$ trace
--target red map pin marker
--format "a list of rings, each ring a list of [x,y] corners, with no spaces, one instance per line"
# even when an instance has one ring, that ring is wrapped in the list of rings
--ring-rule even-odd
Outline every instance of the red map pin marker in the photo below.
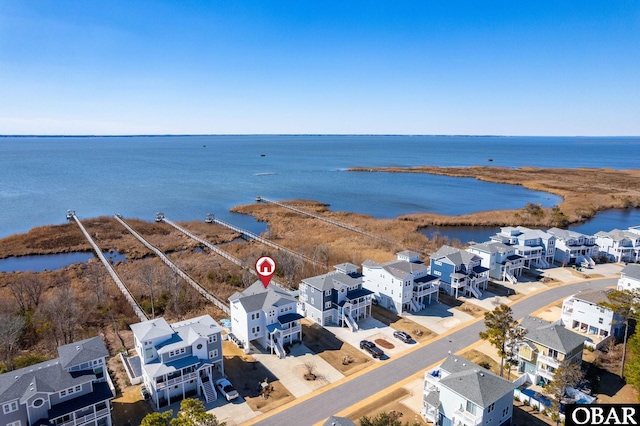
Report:
[[[271,280],[274,273],[276,269],[276,263],[270,256],[264,256],[259,258],[256,262],[255,267],[256,273],[257,273],[265,288],[266,289]]]

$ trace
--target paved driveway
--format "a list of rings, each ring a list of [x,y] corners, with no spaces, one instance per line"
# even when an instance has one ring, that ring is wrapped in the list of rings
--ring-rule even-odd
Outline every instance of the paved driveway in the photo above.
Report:
[[[477,341],[479,332],[484,329],[483,321],[478,321],[461,328],[445,337],[422,346],[417,350],[395,359],[391,358],[366,374],[358,376],[326,392],[320,393],[287,409],[274,414],[254,424],[265,425],[304,424],[312,425],[378,392],[383,390],[441,360],[446,357],[448,352],[454,353]],[[583,289],[599,289],[614,285],[618,279],[607,279],[582,282],[560,286],[516,302],[511,305],[514,313],[514,318],[518,319],[538,309]],[[305,419],[295,423],[296,419]]]
[[[418,312],[406,312],[401,315],[433,331],[439,335],[462,324],[473,319],[474,317],[455,308],[449,306],[445,304],[434,301],[426,306],[426,308]]]
[[[359,330],[353,333],[350,329],[336,326],[324,327],[341,340],[359,349],[359,344],[361,340],[369,340],[373,342],[377,339],[384,339],[394,346],[390,349],[381,347],[387,356],[393,356],[398,354],[413,346],[411,344],[406,344],[393,337],[394,329],[375,319],[370,317],[358,322]],[[368,352],[360,350],[368,356],[370,356]]]

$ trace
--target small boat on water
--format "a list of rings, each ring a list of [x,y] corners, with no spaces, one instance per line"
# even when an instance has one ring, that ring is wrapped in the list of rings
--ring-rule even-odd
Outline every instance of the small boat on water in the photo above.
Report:
[[[260,154],[261,157],[265,157],[267,155],[265,154]]]

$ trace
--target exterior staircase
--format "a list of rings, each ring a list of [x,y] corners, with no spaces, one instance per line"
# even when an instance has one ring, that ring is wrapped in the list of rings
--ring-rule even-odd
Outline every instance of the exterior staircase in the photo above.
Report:
[[[505,271],[504,273],[504,277],[512,284],[514,285],[518,282],[516,277],[508,271]]]
[[[199,376],[198,381],[202,389],[207,403],[217,400],[217,393],[214,386],[210,376],[208,374],[204,379]]]
[[[273,342],[273,346],[280,360],[286,357],[286,353],[280,341],[281,340],[274,340]]]
[[[350,313],[345,313],[344,315],[344,319],[347,324],[351,330],[352,332],[356,332],[359,328],[358,324],[355,321],[351,316]]]
[[[480,298],[482,293],[480,291],[476,286],[477,285],[473,284],[468,287],[469,289],[469,291],[474,297],[479,298]]]
[[[424,309],[424,305],[420,303],[419,303],[414,299],[412,298],[410,301],[410,305],[412,313],[413,312],[417,312],[423,309]]]
[[[546,269],[550,267],[549,263],[543,258],[541,257],[538,261],[541,267]]]

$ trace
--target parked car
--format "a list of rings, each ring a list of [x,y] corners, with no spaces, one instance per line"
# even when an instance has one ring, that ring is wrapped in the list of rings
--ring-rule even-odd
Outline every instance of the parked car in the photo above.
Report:
[[[384,354],[385,353],[372,342],[367,340],[362,340],[360,343],[360,348],[370,353],[373,358],[381,358]]]
[[[412,341],[412,337],[407,333],[403,331],[394,331],[393,334],[394,337],[404,342],[405,343],[409,343]]]
[[[229,401],[238,398],[239,394],[237,390],[233,386],[226,378],[221,378],[215,382],[216,386],[219,390],[225,397]]]
[[[148,390],[144,384],[142,386],[141,384],[140,392],[143,399],[146,400],[150,398],[150,394]]]

